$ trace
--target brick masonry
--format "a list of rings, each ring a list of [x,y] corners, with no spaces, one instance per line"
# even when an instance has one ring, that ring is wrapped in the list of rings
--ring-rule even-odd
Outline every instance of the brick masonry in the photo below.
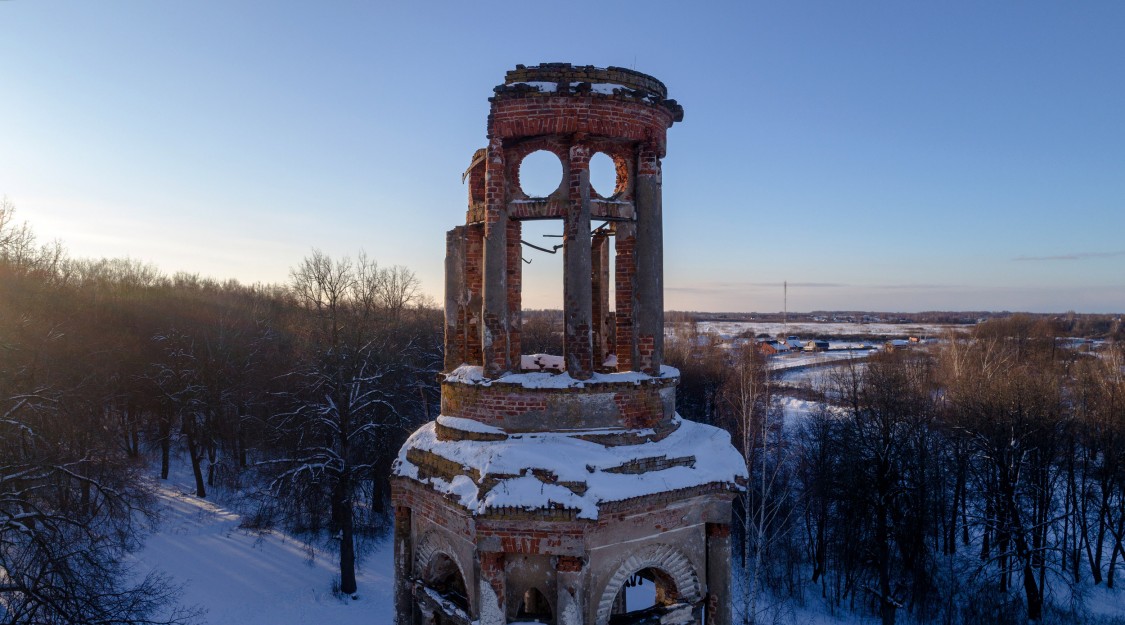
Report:
[[[659,80],[633,70],[551,63],[516,67],[494,91],[487,125],[488,145],[475,153],[464,176],[468,189],[465,223],[447,234],[445,373],[463,365],[479,366],[486,380],[443,379],[441,413],[499,428],[492,432],[437,423],[434,433],[445,443],[509,440],[509,434],[565,430],[590,443],[622,448],[664,438],[675,429],[675,377],[660,377],[662,310],[661,158],[665,155],[667,129],[683,118],[683,110]],[[581,496],[589,491],[586,482],[564,482],[551,470],[527,467],[514,476],[486,474],[407,443],[404,458],[418,470],[391,478],[395,512],[396,622],[400,625],[477,622],[481,625],[504,625],[528,609],[554,625],[605,625],[622,606],[618,598],[627,578],[651,570],[658,597],[677,623],[700,622],[705,609],[709,624],[730,625],[730,503],[740,484],[714,483],[599,503],[596,519],[583,518],[559,504],[464,509],[459,498],[432,490],[429,480],[471,480],[482,494],[510,479],[530,477]],[[575,380],[595,379],[563,388],[528,388],[502,380],[520,367],[522,314],[522,220],[557,219],[564,223],[565,372]],[[558,187],[545,197],[529,197],[520,186],[520,167],[525,157],[542,149],[559,157],[563,171]],[[636,475],[695,466],[695,449],[682,449],[673,456],[638,455],[607,472]],[[600,152],[613,161],[617,184],[600,192],[589,185],[589,160]],[[608,382],[593,374],[645,370],[654,376],[637,382]],[[544,91],[527,83],[551,84]],[[616,365],[602,364],[615,354]]]
[[[585,384],[582,388],[547,389],[527,388],[517,384],[494,383],[488,386],[447,381],[442,383],[441,415],[467,418],[511,432],[518,432],[610,428],[642,429],[659,427],[670,422],[675,414],[675,378],[653,378],[646,384],[622,383]]]

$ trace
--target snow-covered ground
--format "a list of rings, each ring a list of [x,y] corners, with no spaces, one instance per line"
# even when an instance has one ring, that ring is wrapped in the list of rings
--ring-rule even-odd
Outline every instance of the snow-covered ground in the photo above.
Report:
[[[785,324],[774,322],[741,322],[705,321],[698,324],[699,331],[723,335],[735,336],[748,330],[753,330],[754,334],[766,334],[772,337],[782,335],[788,336],[795,335],[805,340],[836,336],[845,336],[866,335],[888,337],[905,337],[909,336],[928,337],[941,337],[951,331],[958,332],[968,332],[974,327],[969,325],[896,323],[826,323],[806,322]]]
[[[379,545],[362,562],[357,574],[358,586],[357,600],[332,594],[333,580],[338,579],[337,557],[278,531],[260,533],[240,528],[241,516],[223,507],[194,496],[187,482],[172,481],[159,485],[158,498],[164,514],[157,532],[147,538],[144,549],[134,555],[138,575],[155,569],[165,572],[174,583],[183,585],[182,603],[205,608],[205,622],[214,625],[297,625],[320,624],[347,625],[389,625],[393,620],[393,558],[390,540]]]
[[[183,604],[205,608],[205,622],[214,625],[390,625],[393,621],[393,555],[388,540],[364,558],[358,576],[358,599],[341,598],[330,591],[337,572],[335,555],[308,546],[302,541],[276,531],[260,533],[239,528],[242,520],[238,513],[192,495],[189,480],[162,482],[158,495],[165,514],[157,532],[148,538],[145,548],[134,556],[138,575],[159,568],[184,587]],[[765,595],[759,606],[764,622],[797,625],[874,625],[878,618],[829,607],[811,591],[805,601],[779,600]],[[1078,622],[1117,624],[1125,613],[1125,593],[1082,585],[1083,599],[1075,614]],[[783,397],[782,406],[788,426],[794,424],[819,407],[818,403]],[[629,605],[641,607],[653,603],[651,583],[628,589]],[[735,575],[734,610],[740,613],[741,580]],[[905,613],[899,615],[902,623],[915,622]],[[1068,603],[1065,597],[1055,597],[1055,605]]]
[[[776,372],[792,369],[798,369],[850,360],[862,361],[877,350],[871,349],[851,349],[844,350],[821,352],[800,352],[778,355],[770,358],[768,362],[769,368]]]

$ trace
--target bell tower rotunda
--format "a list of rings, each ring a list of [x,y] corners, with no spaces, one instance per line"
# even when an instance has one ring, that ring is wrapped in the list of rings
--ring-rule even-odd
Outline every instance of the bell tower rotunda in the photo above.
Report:
[[[675,411],[678,371],[663,364],[663,287],[661,169],[668,128],[683,119],[683,110],[656,78],[631,70],[553,63],[510,70],[491,98],[486,147],[476,151],[464,176],[470,190],[466,222],[446,233],[445,351],[440,417],[416,431],[402,447],[394,467],[396,610],[398,625],[496,625],[532,621],[562,625],[731,623],[730,523],[732,499],[745,483],[745,467],[725,431],[683,419]],[[564,335],[562,355],[523,355],[521,349],[522,221],[562,221]],[[563,180],[547,196],[530,197],[520,185],[520,163],[540,149],[559,156]],[[589,162],[599,152],[615,163],[616,185],[607,196],[590,186]],[[630,591],[638,585],[651,589],[648,597]]]

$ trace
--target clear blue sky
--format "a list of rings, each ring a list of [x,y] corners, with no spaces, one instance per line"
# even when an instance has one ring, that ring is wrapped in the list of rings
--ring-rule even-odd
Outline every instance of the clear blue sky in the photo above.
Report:
[[[126,256],[155,263],[165,272],[186,271],[247,282],[279,282],[314,247],[339,256],[363,249],[381,262],[412,267],[432,295],[440,296],[445,231],[464,220],[466,190],[459,178],[475,149],[484,145],[488,96],[512,66],[552,61],[633,67],[662,79],[687,112],[671,130],[664,170],[666,305],[675,309],[780,311],[783,280],[789,281],[789,309],[1125,311],[1125,2],[798,2],[792,3],[582,2],[47,2],[0,0],[0,187],[42,239],[60,238],[75,256]],[[528,268],[525,307],[557,306],[562,297],[557,258],[538,256]]]

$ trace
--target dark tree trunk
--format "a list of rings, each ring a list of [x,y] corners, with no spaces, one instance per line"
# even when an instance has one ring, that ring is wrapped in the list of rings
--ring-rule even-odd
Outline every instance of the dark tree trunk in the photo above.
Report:
[[[1125,511],[1122,511],[1116,523],[1116,527],[1114,533],[1114,544],[1109,563],[1106,581],[1108,588],[1113,588],[1117,560],[1122,553],[1122,536],[1125,531]]]
[[[950,523],[946,540],[946,546],[945,553],[950,555],[955,554],[957,549],[956,545],[957,539],[958,517],[962,507],[962,499],[965,495],[966,470],[962,462],[958,461],[958,468],[956,474],[952,505],[950,509]]]
[[[994,524],[992,500],[991,496],[986,496],[985,513],[985,524],[982,534],[980,557],[981,561],[986,561],[990,558],[991,544],[990,538]]]
[[[245,408],[241,406],[239,408],[236,440],[237,450],[237,456],[240,469],[245,469],[248,465],[248,457],[246,445],[245,421],[247,417]]]
[[[195,440],[194,435],[189,431],[185,435],[195,481],[196,485],[196,496],[202,498],[206,498],[206,490],[204,478],[201,467],[202,453],[201,447]]]
[[[215,480],[216,475],[217,453],[217,447],[214,442],[214,440],[210,440],[206,446],[206,451],[208,460],[207,479],[207,485],[213,487],[216,485]]]
[[[878,524],[876,538],[878,543],[877,548],[880,601],[880,615],[882,625],[894,625],[896,617],[896,606],[892,596],[890,564],[890,555],[891,549],[887,515],[882,504],[877,507]]]
[[[1104,552],[1103,548],[1108,527],[1109,507],[1109,494],[1106,490],[1106,484],[1103,480],[1101,484],[1103,491],[1098,513],[1098,527],[1091,567],[1098,572],[1094,574],[1095,581],[1095,585],[1102,581],[1101,568]]]
[[[163,481],[168,479],[170,464],[171,430],[171,423],[168,418],[162,416],[159,421],[159,428],[161,452],[161,467],[160,476]]]
[[[353,514],[351,503],[351,486],[349,476],[346,474],[341,476],[337,485],[333,492],[333,500],[332,505],[334,520],[338,526],[341,538],[340,551],[340,566],[341,592],[348,594],[356,593],[357,587],[355,572],[355,560]]]
[[[1009,480],[1002,479],[1000,485],[1004,499],[1003,510],[1006,514],[1006,527],[1011,529],[1007,533],[1015,547],[1014,557],[1019,561],[1023,586],[1027,605],[1027,615],[1029,621],[1038,621],[1042,619],[1043,599],[1042,590],[1036,580],[1034,568],[1035,555],[1029,545],[1025,535],[1025,531],[1016,501],[1016,496],[1014,486]]]

